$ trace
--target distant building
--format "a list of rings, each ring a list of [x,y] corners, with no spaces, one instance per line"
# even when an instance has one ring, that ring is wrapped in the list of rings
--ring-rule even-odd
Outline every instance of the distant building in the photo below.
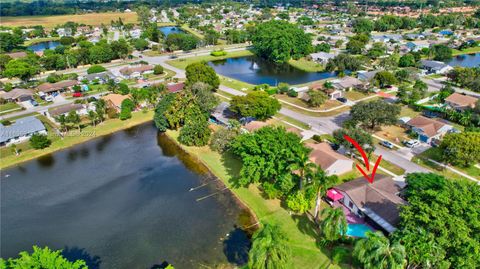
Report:
[[[107,71],[105,72],[89,74],[85,75],[82,79],[86,79],[88,82],[97,81],[101,84],[107,83],[110,79],[117,80],[118,83],[119,81],[111,72]]]
[[[335,58],[336,56],[335,54],[331,53],[321,52],[317,52],[319,53],[313,53],[309,55],[312,57],[312,60],[320,63],[325,65],[326,64],[327,64],[329,60]]]
[[[380,70],[376,70],[372,71],[358,71],[357,74],[358,79],[364,82],[370,82],[379,71]]]
[[[318,165],[329,175],[340,175],[351,171],[353,166],[354,161],[341,154],[334,151],[328,143],[320,143],[316,144],[312,143],[309,143],[305,145],[312,150],[309,156],[310,161]]]
[[[452,126],[445,123],[422,116],[418,116],[413,118],[406,123],[407,127],[409,127],[411,131],[418,135],[418,140],[425,143],[429,143],[432,142],[432,139],[441,139],[447,132],[453,128]]]
[[[18,102],[29,101],[33,99],[33,93],[31,90],[16,88],[8,92],[6,92],[0,93],[0,98],[10,102]]]
[[[144,74],[149,74],[153,73],[154,66],[152,65],[138,65],[140,66],[129,67],[125,67],[119,70],[120,73],[126,78],[137,78],[143,75]]]
[[[427,41],[423,41],[424,40],[420,41],[410,41],[405,44],[405,45],[409,50],[410,51],[416,52],[421,50],[424,48],[428,48],[430,47],[430,43]]]
[[[22,118],[15,121],[12,125],[6,126],[0,125],[0,146],[6,146],[23,142],[30,139],[31,136],[35,134],[47,134],[47,130],[43,124],[40,120],[33,116]]]
[[[427,74],[444,74],[448,72],[453,69],[453,67],[444,63],[439,61],[425,60],[421,60],[421,68],[426,71]]]
[[[340,79],[332,80],[333,87],[340,90],[348,91],[353,89],[362,88],[364,87],[364,83],[358,79],[350,76],[346,76]]]
[[[84,105],[80,104],[70,103],[72,104],[68,104],[57,107],[50,110],[47,114],[48,117],[54,120],[61,115],[65,115],[65,116],[72,111],[74,111],[79,115],[87,115],[88,113],[87,109]]]
[[[469,108],[475,108],[476,103],[479,99],[475,97],[461,94],[459,93],[453,93],[445,99],[445,104],[452,108],[453,109],[457,110],[462,111]]]
[[[66,81],[62,81],[54,83],[46,83],[42,84],[37,87],[38,91],[45,93],[64,92],[62,91],[70,90],[73,88],[72,87],[79,84],[79,82],[75,80],[64,80]]]

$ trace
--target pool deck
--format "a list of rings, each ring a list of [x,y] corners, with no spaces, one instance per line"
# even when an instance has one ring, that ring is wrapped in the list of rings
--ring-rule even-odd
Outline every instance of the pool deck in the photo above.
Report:
[[[346,219],[349,224],[365,224],[365,220],[359,217],[350,211],[348,208],[338,201],[337,201],[333,203],[333,207],[336,208],[342,208],[343,211],[345,215]]]

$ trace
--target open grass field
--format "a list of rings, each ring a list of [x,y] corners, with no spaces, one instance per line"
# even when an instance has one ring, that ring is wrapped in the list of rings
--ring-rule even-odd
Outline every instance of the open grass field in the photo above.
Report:
[[[319,246],[317,242],[318,238],[317,230],[312,222],[305,214],[301,215],[292,214],[282,206],[281,202],[277,199],[268,200],[263,197],[257,186],[253,185],[246,187],[237,186],[235,178],[236,178],[241,167],[241,162],[233,156],[228,154],[221,155],[217,152],[213,152],[208,146],[204,147],[193,147],[181,146],[185,151],[189,153],[207,166],[213,174],[217,176],[245,205],[251,209],[261,223],[273,223],[279,225],[281,229],[285,232],[292,250],[293,268],[318,268],[326,269],[351,268],[349,264],[335,265],[330,265],[329,251]],[[166,134],[176,141],[179,132],[168,130]]]
[[[418,158],[428,158],[434,160],[438,162],[442,162],[442,153],[441,149],[436,147],[433,147],[418,155]],[[468,167],[453,166],[453,168],[478,179],[480,180],[480,169],[474,166]]]
[[[291,65],[301,70],[308,72],[320,72],[324,71],[324,69],[323,65],[313,61],[310,61],[304,58],[303,58],[296,60],[292,59],[287,62]]]
[[[167,61],[168,64],[173,66],[177,68],[184,69],[186,68],[186,66],[192,63],[203,61],[211,61],[237,57],[250,56],[254,54],[251,51],[247,50],[239,50],[241,51],[237,51],[227,52],[227,54],[223,56],[219,56],[217,57],[209,55],[205,55],[193,57],[183,58]]]
[[[113,12],[107,12],[105,13],[93,13],[74,15],[43,16],[29,16],[7,17],[2,17],[0,21],[0,26],[7,26],[12,27],[41,25],[47,28],[54,28],[56,25],[63,24],[69,21],[76,22],[81,24],[92,25],[97,26],[103,24],[110,24],[111,20],[115,20],[121,17],[124,23],[137,23],[137,14],[134,12],[129,13]]]
[[[460,50],[453,49],[452,51],[452,55],[454,56],[466,54],[471,54],[480,52],[480,46],[478,47],[474,47],[465,49],[460,51]]]
[[[21,109],[22,107],[15,103],[11,102],[8,103],[0,105],[0,114],[7,113],[7,112]]]

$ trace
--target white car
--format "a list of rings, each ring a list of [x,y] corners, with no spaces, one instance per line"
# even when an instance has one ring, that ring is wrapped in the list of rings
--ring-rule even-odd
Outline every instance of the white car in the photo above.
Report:
[[[413,148],[421,144],[420,143],[418,140],[410,140],[408,141],[404,141],[405,146],[409,148]]]

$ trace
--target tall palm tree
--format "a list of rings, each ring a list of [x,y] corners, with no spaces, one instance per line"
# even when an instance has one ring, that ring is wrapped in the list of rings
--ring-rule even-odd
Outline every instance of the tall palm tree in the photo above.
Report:
[[[321,218],[320,227],[323,237],[327,242],[331,242],[339,239],[342,235],[346,234],[347,228],[347,223],[346,218],[342,209],[343,208],[335,208],[327,207],[321,211]]]
[[[286,237],[277,225],[265,224],[263,228],[255,233],[252,238],[253,244],[249,254],[249,269],[283,269],[290,268],[291,252]]]
[[[406,261],[406,254],[404,246],[397,242],[392,244],[389,239],[380,232],[376,232],[366,232],[367,237],[358,241],[355,246],[353,254],[363,265],[363,268],[368,269],[401,269],[405,267]]]
[[[88,111],[88,118],[90,119],[91,123],[95,128],[96,125],[96,121],[97,123],[98,116],[96,112],[92,110]]]
[[[299,171],[299,190],[302,190],[306,176],[311,175],[313,170],[316,166],[315,164],[310,162],[309,159],[309,154],[304,152],[296,159],[294,163],[289,166],[290,171],[295,171],[295,170]]]
[[[338,177],[334,175],[332,176],[327,176],[320,166],[317,166],[312,175],[312,182],[315,186],[317,190],[317,194],[314,215],[314,219],[316,220],[318,219],[320,203],[321,203],[321,197],[325,196],[327,190],[333,186],[338,182]]]

